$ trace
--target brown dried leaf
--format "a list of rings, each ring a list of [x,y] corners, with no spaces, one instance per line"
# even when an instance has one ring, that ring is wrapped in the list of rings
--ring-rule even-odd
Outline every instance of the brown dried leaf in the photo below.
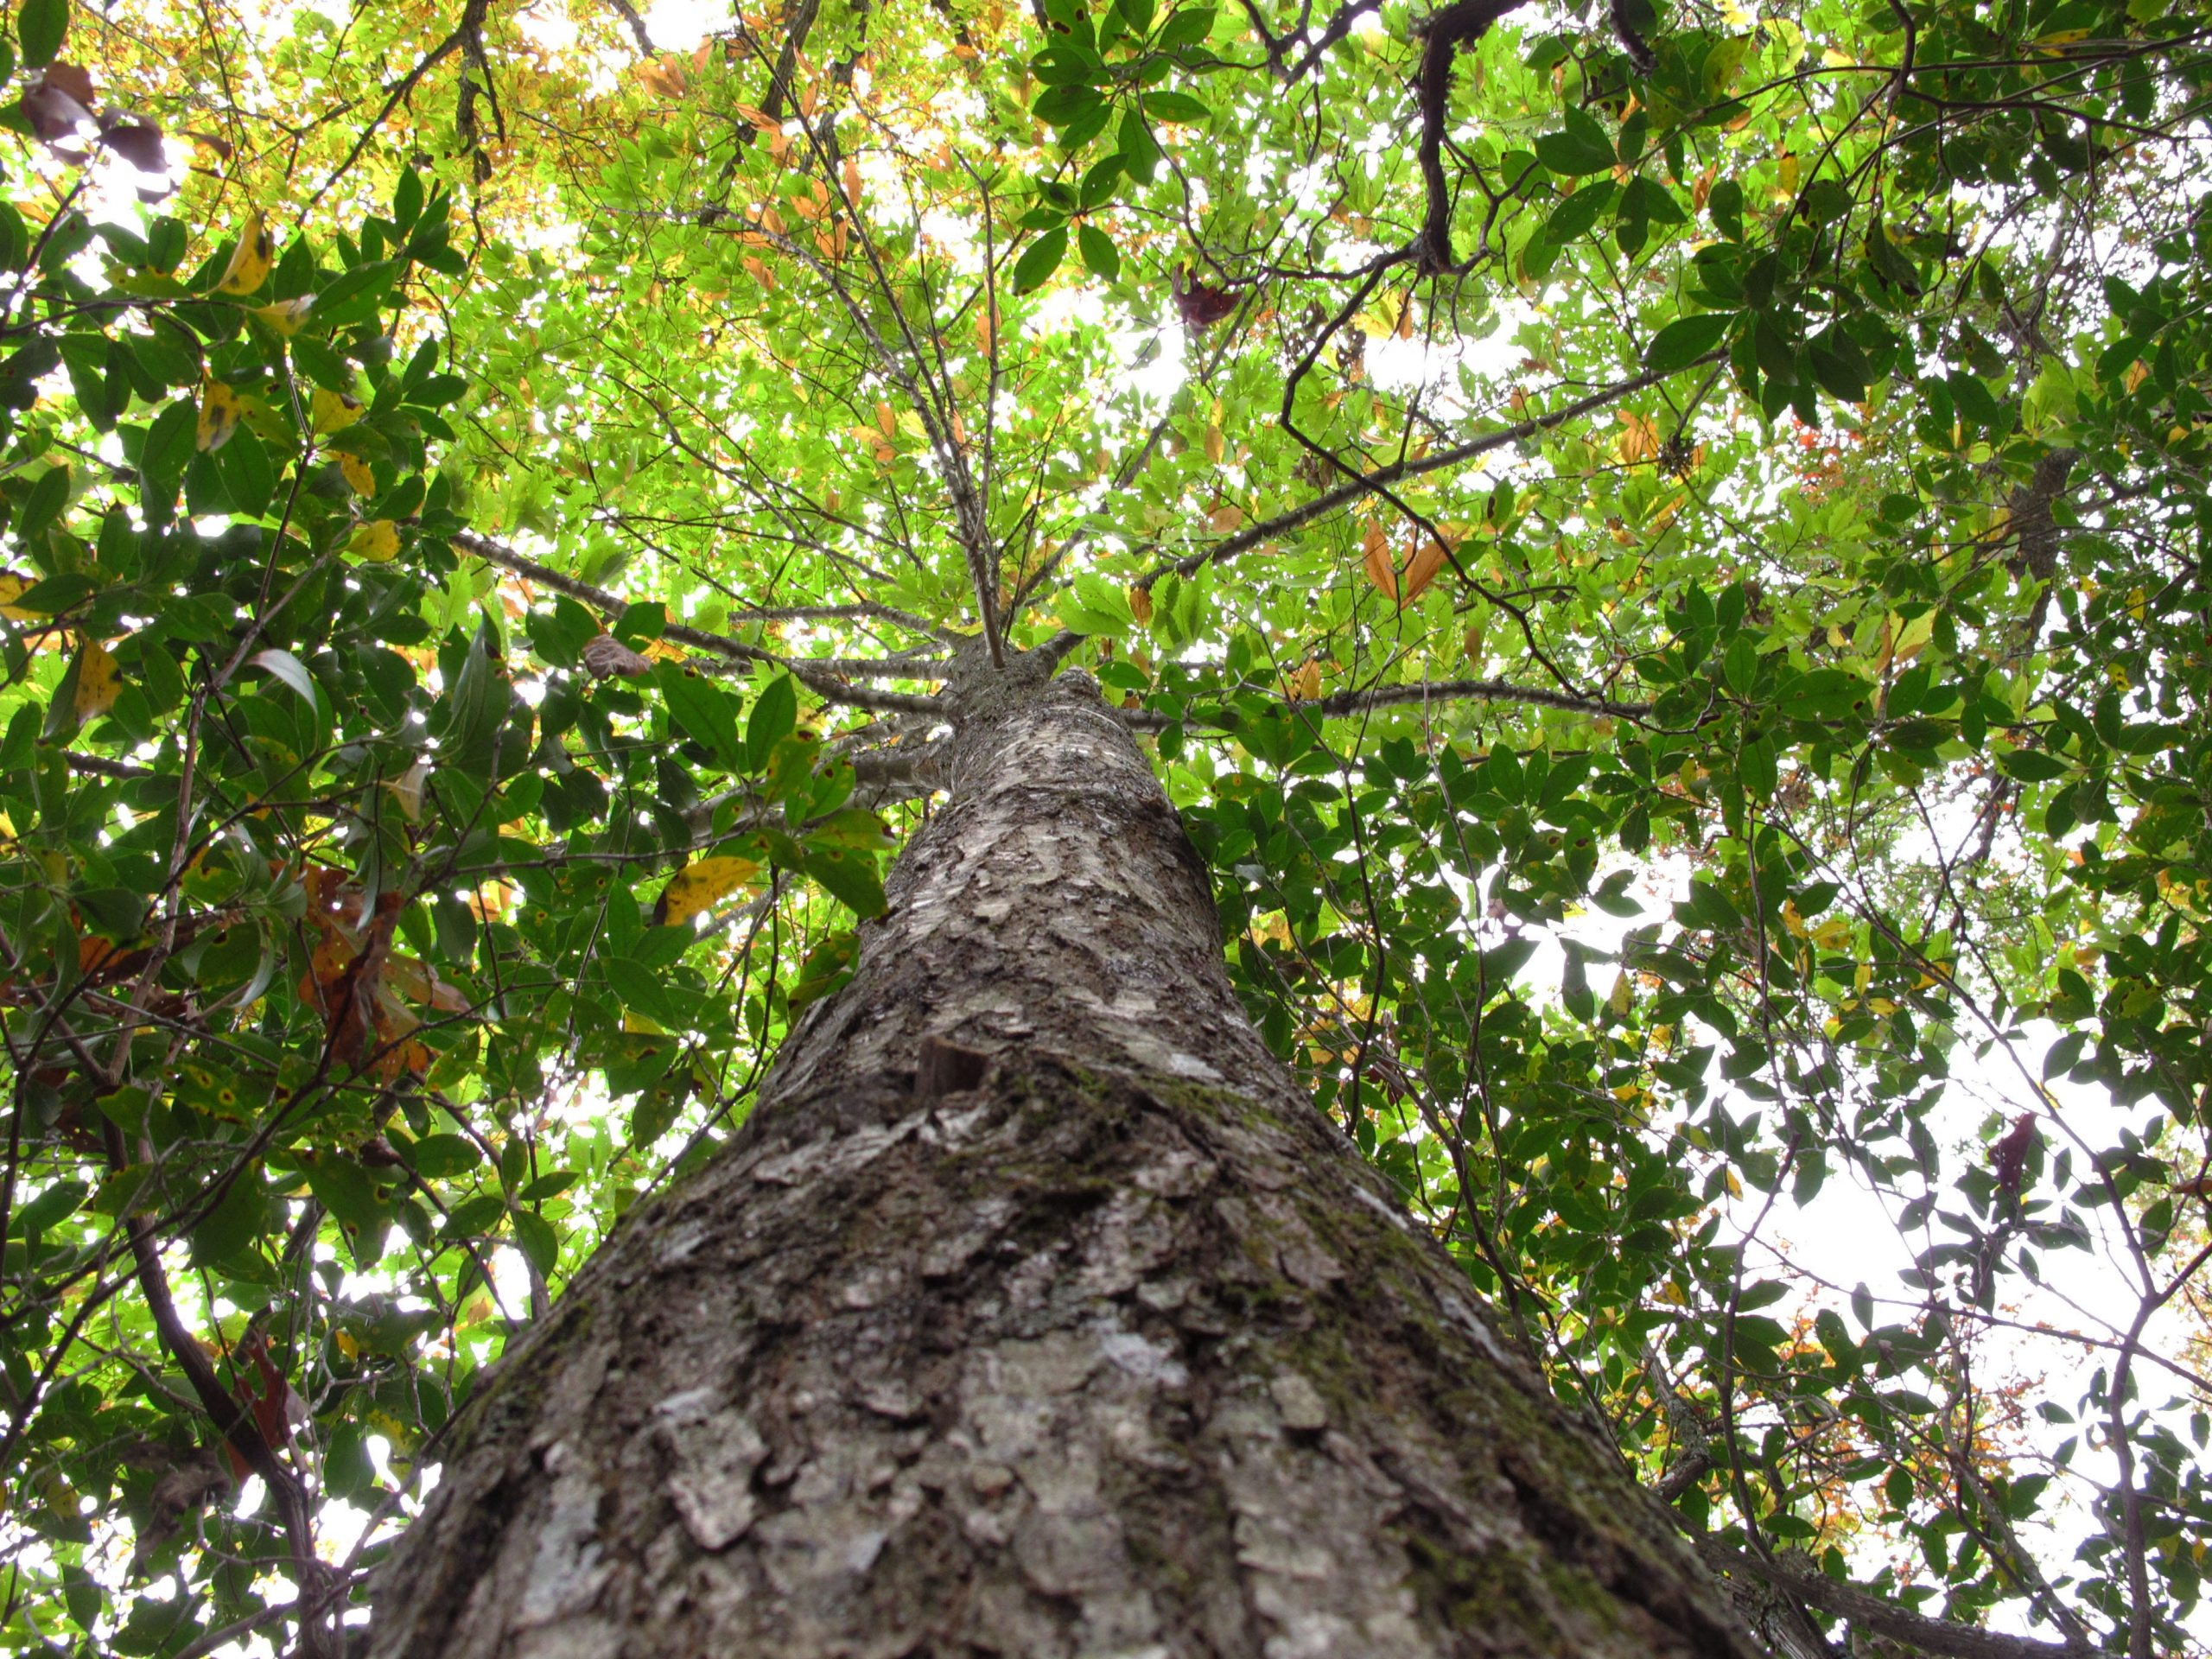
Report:
[[[587,642],[581,652],[583,666],[595,678],[603,679],[613,677],[641,677],[650,674],[652,667],[648,659],[611,635],[601,634]]]

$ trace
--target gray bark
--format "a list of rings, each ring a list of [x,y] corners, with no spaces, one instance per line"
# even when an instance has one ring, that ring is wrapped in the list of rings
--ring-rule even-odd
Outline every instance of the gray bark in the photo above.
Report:
[[[867,929],[852,984],[798,1022],[746,1128],[709,1168],[628,1220],[471,1406],[436,1492],[380,1576],[370,1649],[391,1659],[688,1659],[691,1656],[1172,1656],[1691,1655],[1748,1659],[1755,1651],[1658,1506],[1500,1338],[1457,1270],[1268,1055],[1229,985],[1206,874],[1140,751],[1084,679],[1017,663],[979,690],[957,685],[950,799],[893,870],[889,916]]]

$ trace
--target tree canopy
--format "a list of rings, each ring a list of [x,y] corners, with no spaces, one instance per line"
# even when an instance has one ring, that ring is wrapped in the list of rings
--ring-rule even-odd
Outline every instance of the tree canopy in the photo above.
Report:
[[[1391,0],[822,0],[641,14],[625,0],[305,6],[22,0],[0,60],[0,1007],[10,1101],[0,1177],[3,1644],[50,1653],[282,1651],[302,1609],[342,1609],[418,1497],[472,1382],[632,1205],[702,1163],[732,1131],[796,1011],[836,988],[894,850],[941,788],[936,686],[961,652],[1038,652],[1090,672],[1146,741],[1213,875],[1232,972],[1271,1046],[1716,1559],[1771,1588],[1770,1633],[1824,1627],[1957,1653],[1980,1622],[2047,1649],[2203,1652],[2212,1002],[2212,223],[2202,187],[2212,12],[2145,0],[1613,0],[1610,7]]]

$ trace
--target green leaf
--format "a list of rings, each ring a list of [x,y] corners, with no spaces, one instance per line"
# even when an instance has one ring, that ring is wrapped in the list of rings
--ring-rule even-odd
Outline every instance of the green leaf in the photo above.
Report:
[[[25,67],[39,68],[54,61],[66,37],[70,16],[70,0],[23,0],[16,13],[16,36]]]
[[[414,1141],[407,1154],[410,1165],[419,1175],[429,1179],[448,1179],[473,1171],[481,1161],[481,1154],[474,1141],[458,1134],[431,1134]]]
[[[149,429],[140,459],[148,493],[164,503],[172,502],[194,453],[196,410],[190,400],[181,400],[165,406]]]
[[[1067,227],[1062,225],[1042,233],[1020,257],[1014,268],[1014,287],[1016,293],[1030,293],[1042,285],[1057,270],[1066,252],[1069,238]]]
[[[1545,167],[1558,175],[1573,177],[1608,170],[1616,163],[1611,145],[1592,146],[1582,143],[1568,132],[1542,134],[1535,140],[1535,153]]]
[[[204,1267],[232,1263],[264,1233],[268,1206],[265,1193],[255,1171],[248,1169],[232,1182],[219,1201],[191,1230],[191,1254],[194,1262]]]
[[[1203,43],[1209,36],[1216,24],[1216,8],[1202,5],[1185,5],[1176,11],[1161,29],[1158,43],[1163,51],[1173,51]]]
[[[1128,177],[1141,183],[1152,182],[1163,155],[1141,111],[1134,108],[1125,111],[1118,129],[1117,154]]]
[[[14,530],[18,538],[26,542],[39,536],[59,518],[69,498],[73,482],[72,469],[66,464],[58,464],[48,468],[36,479],[17,514]]]
[[[789,1005],[794,1012],[832,992],[847,981],[857,952],[857,937],[851,930],[842,930],[828,937],[804,958],[790,994]]]
[[[671,720],[680,730],[705,746],[722,771],[734,772],[748,770],[748,747],[739,741],[736,721],[741,701],[695,673],[686,672],[679,664],[664,662],[655,669]]]
[[[805,873],[865,920],[881,915],[886,908],[886,899],[874,858],[841,846],[823,847],[810,844],[805,850],[804,867]]]
[[[250,664],[270,673],[298,694],[312,710],[316,708],[319,701],[313,677],[303,663],[290,652],[278,648],[268,647],[256,653],[249,661]]]
[[[314,315],[319,326],[334,328],[359,321],[373,315],[404,268],[404,262],[397,260],[367,261],[340,275],[317,295]]]
[[[1587,233],[1617,198],[1618,188],[1609,179],[1588,183],[1561,200],[1548,216],[1541,232],[1541,239],[1552,248],[1562,248]]]
[[[557,1266],[559,1253],[559,1237],[552,1225],[533,1211],[517,1210],[512,1215],[512,1226],[518,1246],[540,1272],[550,1275]]]
[[[1808,342],[1808,359],[1816,383],[1831,396],[1847,403],[1863,402],[1866,396],[1868,374],[1863,356],[1840,331],[1833,330]]]
[[[2030,783],[2049,781],[2066,775],[2072,768],[2061,758],[2044,751],[2016,748],[1999,752],[1997,758],[1998,766],[2002,772],[2018,781]]]
[[[9,1236],[29,1237],[39,1236],[75,1213],[92,1188],[83,1180],[67,1179],[56,1182],[22,1206],[10,1220]]]
[[[776,746],[796,728],[798,703],[795,683],[788,673],[771,681],[757,699],[746,728],[746,769],[757,772],[764,768]]]
[[[1078,244],[1084,264],[1095,275],[1109,283],[1119,276],[1121,261],[1119,252],[1111,238],[1094,224],[1084,223],[1078,229]]]
[[[1142,107],[1146,114],[1153,118],[1189,124],[1199,124],[1210,121],[1211,111],[1201,100],[1189,94],[1172,90],[1150,91],[1142,95]]]
[[[1065,128],[1105,108],[1105,100],[1095,87],[1088,85],[1052,86],[1039,95],[1033,108],[1038,118],[1052,126]]]
[[[1656,372],[1671,372],[1690,365],[1717,348],[1738,320],[1733,314],[1709,313],[1678,318],[1661,329],[1650,340],[1644,355],[1645,367]]]
[[[75,906],[93,931],[112,941],[125,942],[137,938],[143,932],[149,906],[146,897],[124,887],[107,887],[77,890],[73,896]]]

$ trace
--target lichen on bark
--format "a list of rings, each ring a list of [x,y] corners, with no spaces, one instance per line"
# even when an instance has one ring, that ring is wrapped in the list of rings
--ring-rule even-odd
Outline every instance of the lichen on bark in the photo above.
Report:
[[[893,871],[889,915],[867,930],[853,982],[795,1029],[747,1125],[706,1171],[632,1217],[508,1358],[464,1426],[437,1491],[379,1580],[371,1650],[394,1659],[602,1659],[645,1655],[1403,1656],[1495,1654],[1748,1656],[1753,1651],[1655,1504],[1496,1332],[1458,1272],[1269,1057],[1229,987],[1205,874],[1129,734],[1081,683],[1037,679],[965,707],[946,804]],[[936,1041],[985,1057],[972,1087],[915,1092],[916,1055]]]

